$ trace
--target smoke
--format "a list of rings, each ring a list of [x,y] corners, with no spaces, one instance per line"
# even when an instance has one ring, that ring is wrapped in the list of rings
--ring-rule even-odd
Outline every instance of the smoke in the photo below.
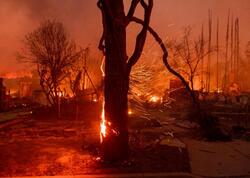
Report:
[[[97,51],[96,47],[102,31],[101,16],[100,12],[96,5],[97,0],[0,0],[0,20],[1,24],[0,33],[0,73],[4,72],[21,70],[27,67],[17,63],[15,57],[15,53],[23,47],[22,41],[25,35],[35,29],[43,20],[50,19],[54,19],[63,22],[67,30],[76,42],[83,47],[85,47],[91,43],[91,47]],[[213,11],[214,18],[219,17],[224,20],[223,25],[225,25],[226,16],[229,8],[235,15],[239,16],[241,25],[242,39],[250,40],[249,30],[250,26],[248,18],[250,17],[250,0],[209,0],[205,1],[201,0],[155,0],[153,12],[151,20],[151,24],[159,33],[164,40],[167,37],[178,36],[183,26],[190,25],[199,28],[202,23],[207,24],[207,11],[210,7]],[[138,29],[132,26],[132,30],[128,30],[128,42],[129,50],[134,47],[135,36]],[[131,0],[124,0],[125,4],[125,9],[127,10]],[[142,8],[139,8],[136,14],[142,18]],[[245,41],[241,43],[244,45]]]
[[[97,7],[95,1],[71,0],[38,0],[0,0],[0,18],[1,22],[0,35],[0,73],[15,72],[25,69],[27,66],[16,61],[16,52],[19,51],[23,48],[23,40],[26,34],[38,27],[41,22],[48,19],[52,19],[63,22],[67,31],[73,40],[80,46],[85,47],[90,44],[95,48],[99,39],[102,30],[100,13]]]

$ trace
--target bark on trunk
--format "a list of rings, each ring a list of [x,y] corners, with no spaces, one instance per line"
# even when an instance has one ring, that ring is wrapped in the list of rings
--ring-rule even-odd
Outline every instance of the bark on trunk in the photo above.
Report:
[[[128,101],[127,97],[129,86],[129,75],[127,70],[127,66],[126,41],[126,29],[124,9],[122,0],[109,0],[105,2],[107,3],[108,7],[102,7],[109,9],[105,9],[106,14],[105,15],[105,50],[106,55],[105,66],[104,91],[105,105],[105,120],[111,123],[110,128],[114,130],[107,129],[107,136],[103,140],[102,146],[103,156],[104,161],[115,161],[124,159],[128,158],[129,153],[128,136],[128,123],[127,125],[128,117]]]
[[[126,17],[124,10],[123,0],[99,0],[97,4],[101,10],[103,19],[103,34],[99,44],[99,49],[103,51],[106,57],[105,66],[104,92],[105,104],[105,117],[106,127],[101,127],[107,130],[107,135],[104,131],[104,137],[102,140],[102,145],[103,157],[105,161],[120,161],[128,158],[129,154],[128,121],[128,98],[127,98],[129,87],[129,75],[133,66],[140,58],[146,39],[147,29],[149,25],[151,13],[153,5],[153,0],[148,0],[148,4],[143,0],[132,0],[128,14]],[[126,28],[134,14],[136,7],[139,1],[144,10],[144,20],[143,27],[137,37],[134,51],[130,58],[128,59],[126,51]]]

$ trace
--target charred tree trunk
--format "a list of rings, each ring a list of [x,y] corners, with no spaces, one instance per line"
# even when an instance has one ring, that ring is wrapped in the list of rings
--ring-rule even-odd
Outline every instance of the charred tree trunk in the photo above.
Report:
[[[104,160],[110,162],[123,160],[128,158],[129,154],[128,120],[128,103],[129,75],[133,66],[138,60],[141,55],[144,46],[153,4],[153,0],[148,0],[148,4],[142,0],[132,0],[130,8],[126,16],[124,10],[123,0],[99,0],[97,4],[102,13],[103,25],[103,35],[100,41],[99,47],[103,52],[106,58],[105,61],[104,94],[104,109],[106,126],[105,127],[107,133],[105,135],[102,139],[101,150],[102,148],[102,156]],[[137,35],[135,48],[132,56],[128,58],[126,50],[126,29],[134,13],[139,2],[144,9],[144,22],[143,27],[139,34]]]
[[[102,149],[103,159],[106,161],[114,161],[127,159],[129,155],[128,132],[128,106],[127,101],[128,101],[127,97],[128,91],[128,77],[125,73],[124,75],[117,75],[119,76],[111,75],[105,78],[105,86],[104,90],[105,102],[105,119],[111,123],[110,128],[111,129],[107,129],[107,137],[103,139]]]
[[[103,139],[102,149],[103,153],[103,159],[107,161],[113,161],[125,159],[128,157],[129,150],[128,143],[128,126],[127,122],[128,118],[128,108],[127,99],[129,80],[127,69],[126,38],[126,27],[124,9],[123,4],[123,0],[108,0],[102,3],[102,7],[105,13],[103,19],[105,21],[104,25],[105,33],[105,54],[106,58],[105,63],[104,94],[105,108],[105,119],[111,123],[110,128],[111,129],[107,129],[107,137]]]
[[[194,76],[192,75],[191,74],[190,79],[191,90],[194,91]]]

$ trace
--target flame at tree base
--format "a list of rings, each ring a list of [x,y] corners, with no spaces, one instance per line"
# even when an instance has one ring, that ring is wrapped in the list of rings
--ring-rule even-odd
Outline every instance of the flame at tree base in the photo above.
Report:
[[[107,130],[105,118],[105,112],[104,105],[105,107],[105,103],[103,100],[102,109],[101,119],[100,128],[100,142],[102,143],[103,142],[103,138],[107,137],[106,136],[106,130]]]
[[[111,122],[107,121],[105,118],[105,111],[104,106],[105,108],[105,103],[103,100],[102,109],[101,119],[100,128],[100,142],[103,143],[105,138],[109,135],[112,134],[114,137],[114,135],[116,136],[120,135],[119,134],[118,130],[117,132],[116,129],[112,128],[112,126]]]
[[[106,136],[106,130],[107,130],[105,118],[105,101],[103,96],[102,107],[101,119],[100,128],[100,140],[101,144],[103,142],[103,138],[107,137]],[[103,69],[105,58],[105,56],[103,56],[102,61],[100,68],[100,71],[101,69],[103,80],[105,76],[104,67]]]
[[[105,101],[103,97],[102,106],[101,120],[100,127],[100,141],[102,144],[105,138],[106,138],[108,134],[115,134],[117,137],[118,133],[114,128],[111,128],[112,125],[111,122],[107,121],[105,117]],[[103,69],[105,58],[105,56],[103,56],[102,62],[100,67],[102,74],[103,79],[105,76],[104,67]]]
[[[105,110],[105,99],[103,96],[102,101],[102,108],[100,126],[100,139],[101,153],[100,157],[97,158],[97,160],[101,160],[110,162],[124,159],[128,158],[128,143],[127,139],[129,135],[120,133],[120,131],[116,124],[111,122],[105,115],[107,115],[106,111]],[[103,79],[105,78],[104,65],[105,55],[102,60],[101,69]],[[127,140],[124,143],[123,140]]]

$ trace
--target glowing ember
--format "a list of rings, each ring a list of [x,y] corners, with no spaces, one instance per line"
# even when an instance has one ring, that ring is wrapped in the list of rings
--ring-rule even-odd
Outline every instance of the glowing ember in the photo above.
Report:
[[[96,157],[96,161],[100,161],[101,159],[101,157]]]
[[[219,89],[215,92],[220,93],[222,93],[222,91],[223,90]]]
[[[58,92],[58,96],[61,97],[63,96],[63,93],[62,92]]]
[[[136,93],[136,95],[140,97],[142,95],[140,93]]]
[[[156,96],[151,96],[149,100],[151,102],[155,102],[153,103],[158,102],[162,99],[160,97]]]
[[[129,109],[128,112],[129,115],[132,115],[133,113],[131,109]]]

